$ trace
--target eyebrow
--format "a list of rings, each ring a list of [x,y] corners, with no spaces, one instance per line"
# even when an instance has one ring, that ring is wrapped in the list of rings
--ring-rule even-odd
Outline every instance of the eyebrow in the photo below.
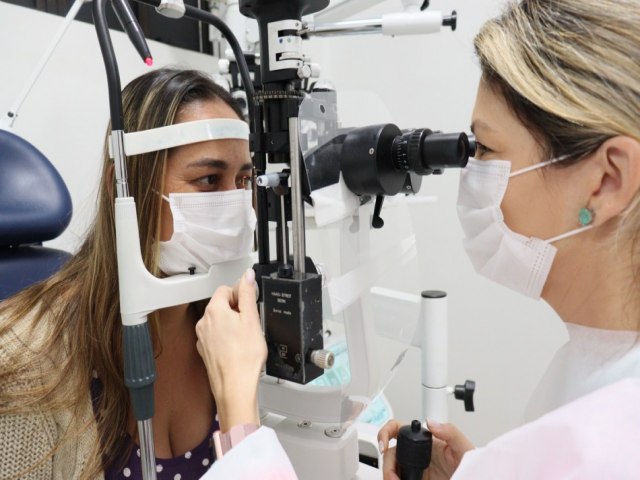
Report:
[[[471,125],[470,128],[473,134],[474,133],[475,133],[477,129],[483,129],[489,131],[493,131],[493,129],[486,123],[480,120],[474,120]]]
[[[220,169],[225,170],[229,168],[229,163],[224,160],[209,158],[205,158],[192,162],[188,164],[188,168],[200,168],[204,167],[211,168],[216,168]],[[250,161],[241,166],[240,171],[249,170],[253,169],[253,165]]]

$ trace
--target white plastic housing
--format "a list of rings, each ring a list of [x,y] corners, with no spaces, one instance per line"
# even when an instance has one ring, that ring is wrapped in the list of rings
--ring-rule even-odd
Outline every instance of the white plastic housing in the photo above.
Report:
[[[448,415],[447,403],[448,355],[447,308],[447,296],[439,298],[422,298],[420,341],[421,346],[423,407],[424,418],[431,418],[441,421],[447,421]]]
[[[296,69],[302,65],[303,55],[301,49],[301,38],[296,35],[288,35],[280,36],[280,31],[299,31],[301,28],[301,22],[297,20],[281,20],[283,21],[272,22],[268,24],[269,62],[269,70],[274,71],[285,69]]]
[[[358,470],[358,438],[356,429],[351,425],[339,438],[331,438],[325,432],[332,425],[314,423],[301,427],[299,422],[290,419],[278,420],[282,417],[269,416],[262,420],[263,424],[272,428],[276,431],[278,439],[287,453],[299,479],[311,480],[338,479],[348,480],[355,477]]]
[[[145,268],[142,258],[135,203],[133,197],[116,198],[115,209],[117,256],[121,311],[123,325],[137,325],[145,322],[148,314],[159,309],[205,299],[211,297],[218,286],[235,284],[252,264],[252,258],[248,256],[241,259],[212,266],[208,273],[191,275],[187,274],[158,279]]]
[[[384,35],[394,36],[397,35],[414,35],[435,33],[439,32],[442,26],[443,18],[442,13],[437,11],[425,11],[423,12],[406,12],[386,14],[382,16],[382,31]]]
[[[239,7],[239,2],[236,0],[227,0],[227,7],[224,16],[224,21],[234,34],[243,52],[248,52],[247,37],[247,17],[241,14]]]
[[[233,139],[248,140],[250,132],[248,124],[240,119],[223,119],[217,118],[191,121],[124,134],[124,152],[128,156],[163,150],[183,145],[213,140]],[[111,143],[109,141],[109,156],[113,158]]]

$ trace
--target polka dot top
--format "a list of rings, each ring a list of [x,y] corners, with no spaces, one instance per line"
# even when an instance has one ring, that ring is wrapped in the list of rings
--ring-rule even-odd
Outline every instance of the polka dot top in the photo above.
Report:
[[[215,455],[212,440],[212,433],[219,428],[217,421],[214,421],[207,435],[199,445],[182,455],[172,458],[156,458],[157,480],[196,480],[201,478],[215,460]],[[117,467],[112,466],[105,469],[105,480],[143,480],[141,468],[140,448],[134,444],[131,453],[123,467],[121,461]],[[100,394],[102,389],[99,381],[95,376],[90,387],[95,408],[95,400]],[[120,451],[126,451],[134,441],[128,433],[123,439]]]
[[[157,480],[196,480],[202,477],[207,471],[214,459],[214,455],[210,443],[211,435],[217,426],[216,426],[201,443],[192,450],[188,451],[183,455],[169,459],[156,458]],[[108,468],[105,472],[105,480],[142,480],[140,449],[135,446],[124,468]],[[126,441],[132,441],[128,435]]]

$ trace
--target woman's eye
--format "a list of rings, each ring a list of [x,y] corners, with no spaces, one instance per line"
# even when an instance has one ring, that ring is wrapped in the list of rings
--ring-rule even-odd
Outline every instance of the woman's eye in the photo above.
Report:
[[[248,176],[244,176],[239,178],[238,178],[236,182],[236,187],[239,189],[250,189],[251,187],[251,178]]]
[[[218,175],[207,175],[196,180],[196,184],[197,183],[201,185],[215,185],[219,182],[219,178]]]
[[[476,141],[476,148],[475,157],[481,157],[486,154],[490,152],[491,152],[491,150],[482,144]]]

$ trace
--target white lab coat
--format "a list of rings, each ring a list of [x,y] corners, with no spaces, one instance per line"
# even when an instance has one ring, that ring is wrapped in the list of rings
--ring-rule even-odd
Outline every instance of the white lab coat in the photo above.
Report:
[[[541,480],[569,479],[582,480],[636,480],[640,478],[640,456],[637,449],[640,444],[640,379],[634,378],[621,381],[590,394],[548,414],[533,422],[522,426],[499,437],[486,446],[466,453],[452,480]]]
[[[551,411],[592,392],[625,378],[640,378],[640,344],[637,331],[621,331],[593,328],[575,324],[565,323],[570,340],[558,350],[528,403],[524,418],[525,422],[530,422]]]
[[[222,457],[214,463],[201,480],[298,480],[290,461],[272,429],[263,426],[245,438]]]

